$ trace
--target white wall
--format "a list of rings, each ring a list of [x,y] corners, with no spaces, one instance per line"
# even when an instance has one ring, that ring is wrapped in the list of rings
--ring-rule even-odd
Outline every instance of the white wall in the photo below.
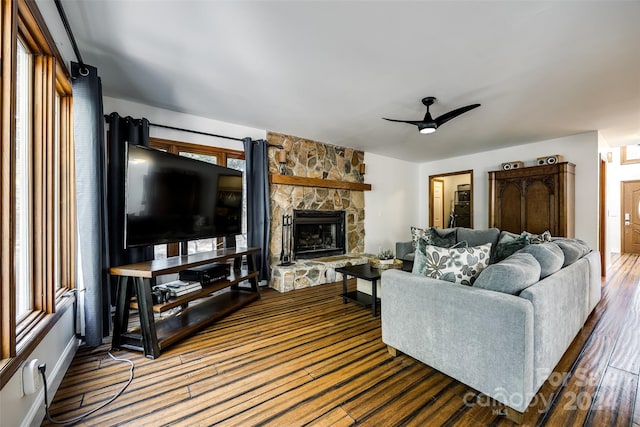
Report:
[[[428,177],[433,175],[469,169],[473,169],[474,228],[488,228],[488,172],[500,169],[501,163],[511,161],[523,161],[526,166],[533,166],[536,158],[547,155],[560,154],[564,156],[564,160],[576,164],[575,231],[576,237],[583,239],[593,248],[597,248],[598,234],[598,133],[594,131],[575,135],[470,155],[420,164],[418,193],[419,225],[425,227],[428,223]]]
[[[266,130],[259,129],[238,125],[154,107],[121,99],[107,97],[103,97],[104,114],[108,114],[116,112],[123,117],[130,116],[134,118],[146,118],[152,123],[203,132],[238,138],[250,137],[254,139],[266,139]],[[242,142],[192,133],[150,126],[150,136],[165,139],[238,150],[243,150]]]
[[[366,166],[365,182],[372,184],[372,190],[365,192],[365,252],[376,254],[382,248],[391,248],[395,253],[395,242],[400,241],[410,240],[410,225],[418,225],[419,211],[417,197],[418,191],[418,164],[385,157],[370,153],[366,153],[364,158]]]
[[[38,359],[46,363],[46,371],[48,386],[48,395],[50,403],[76,352],[78,345],[78,341],[75,337],[73,329],[73,309],[68,309],[32,353],[28,356],[26,360]],[[1,426],[6,427],[29,426],[40,426],[44,417],[44,393],[42,384],[35,394],[24,396],[22,389],[22,369],[19,369],[0,391],[0,402]]]

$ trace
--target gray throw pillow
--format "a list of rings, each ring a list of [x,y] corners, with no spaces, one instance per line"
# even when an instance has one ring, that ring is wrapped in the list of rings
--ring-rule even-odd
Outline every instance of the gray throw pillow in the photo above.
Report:
[[[456,244],[456,229],[437,229],[436,227],[432,227],[429,231],[429,240],[431,245],[440,247],[449,248]]]
[[[556,243],[550,242],[545,243],[527,245],[516,253],[525,253],[530,254],[537,260],[540,265],[541,270],[540,275],[541,279],[546,277],[558,271],[562,268],[564,261],[564,253]]]
[[[490,265],[483,270],[477,277],[473,285],[474,287],[496,291],[515,295],[540,280],[540,265],[532,255],[527,253],[517,253],[498,263]]]
[[[564,254],[564,260],[563,267],[570,265],[590,252],[591,250],[587,244],[583,241],[579,239],[561,238],[557,238],[552,241],[558,245]]]
[[[495,246],[497,244],[500,233],[500,230],[496,228],[492,228],[484,230],[480,230],[462,227],[457,228],[457,242],[466,241],[470,247],[478,246],[483,244],[490,243]]]
[[[414,253],[414,257],[412,269],[412,273],[415,274],[422,275],[424,271],[427,262],[426,253],[426,247],[430,245],[430,241],[426,238],[418,238],[416,245],[416,249]]]
[[[490,262],[491,264],[500,262],[529,244],[528,236],[524,235],[516,235],[507,232],[503,232],[499,240],[493,253],[493,257]]]

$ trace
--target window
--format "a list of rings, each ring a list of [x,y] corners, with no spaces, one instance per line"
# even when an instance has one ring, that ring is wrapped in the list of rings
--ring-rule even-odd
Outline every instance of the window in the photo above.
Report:
[[[31,136],[30,129],[32,123],[30,111],[31,62],[29,53],[20,39],[17,43],[16,90],[15,176],[15,228],[14,277],[16,300],[15,312],[18,323],[31,309],[31,276],[30,271],[31,229],[29,220],[32,208],[30,204],[31,194],[31,171],[30,167],[31,159],[30,140]]]
[[[42,339],[49,327],[59,316],[60,308],[65,309],[71,305],[69,299],[59,298],[75,285],[75,206],[73,174],[74,168],[71,113],[72,109],[72,97],[70,79],[48,30],[40,25],[44,22],[35,2],[22,0],[0,3],[2,67],[2,78],[0,110],[2,126],[2,146],[0,150],[0,165],[3,172],[0,190],[1,211],[0,244],[0,266],[2,273],[0,287],[0,389],[19,368],[24,359]]]
[[[150,145],[154,148],[191,158],[210,163],[223,165],[238,170],[244,171],[244,151],[225,149],[221,148],[160,139],[156,138],[150,138]],[[209,251],[222,247],[224,241],[220,238],[212,238],[189,241],[186,249],[188,254]],[[165,258],[168,256],[174,256],[179,254],[179,245],[177,244],[159,245],[154,246],[154,255],[155,259]],[[236,241],[239,246],[246,246],[246,198],[243,202],[243,234],[237,237]]]
[[[53,183],[54,189],[53,198],[54,202],[53,207],[53,239],[54,243],[53,252],[53,280],[54,288],[58,291],[62,287],[62,283],[60,274],[61,250],[61,229],[60,225],[61,195],[60,189],[61,185],[60,174],[60,133],[61,129],[60,122],[61,121],[60,114],[60,94],[56,92],[54,99],[54,119],[53,123],[54,127],[53,156]]]

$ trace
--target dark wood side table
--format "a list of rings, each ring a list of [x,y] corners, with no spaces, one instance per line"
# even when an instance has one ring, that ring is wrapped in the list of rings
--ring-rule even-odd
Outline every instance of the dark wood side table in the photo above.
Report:
[[[377,305],[380,300],[377,296],[377,283],[381,276],[381,271],[373,267],[368,263],[365,264],[341,267],[335,269],[335,271],[343,274],[343,292],[341,295],[343,298],[343,303],[345,304],[350,300],[366,307],[371,306],[373,317],[378,315]],[[372,282],[372,293],[371,295],[358,291],[347,292],[347,284],[348,276],[351,276]]]

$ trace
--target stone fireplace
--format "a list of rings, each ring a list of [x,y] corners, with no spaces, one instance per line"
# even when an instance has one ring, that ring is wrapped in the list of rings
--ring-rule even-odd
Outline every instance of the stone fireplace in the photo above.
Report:
[[[334,255],[340,255],[345,253],[345,210],[333,211],[309,210],[294,210],[293,215],[293,253],[294,259],[305,259],[323,257]]]
[[[343,216],[343,231],[335,230],[344,240],[335,244],[336,248],[327,247],[326,239],[333,236],[333,227],[327,218],[322,218],[322,230],[310,231],[305,222],[308,218],[302,216],[303,222],[296,230],[306,235],[304,244],[308,246],[317,246],[314,253],[303,253],[313,248],[306,248],[294,255],[294,259],[299,261],[285,273],[295,274],[295,278],[287,281],[287,285],[275,284],[274,277],[282,283],[285,271],[275,271],[269,285],[281,291],[304,287],[327,282],[315,276],[328,274],[332,280],[337,280],[335,274],[327,273],[326,268],[317,271],[320,260],[316,257],[326,258],[331,255],[345,254],[341,263],[350,262],[348,258],[359,259],[364,250],[364,217],[364,190],[337,185],[333,187],[324,183],[364,184],[364,178],[361,166],[364,162],[364,152],[273,132],[268,132],[267,138],[269,145],[269,173],[273,176],[298,177],[301,182],[291,184],[279,182],[270,184],[271,214],[271,236],[269,249],[271,265],[276,267],[280,262],[283,214],[294,216],[295,212],[319,211],[330,216],[336,215]],[[302,266],[314,264],[312,273]],[[294,251],[300,247],[293,247]]]

